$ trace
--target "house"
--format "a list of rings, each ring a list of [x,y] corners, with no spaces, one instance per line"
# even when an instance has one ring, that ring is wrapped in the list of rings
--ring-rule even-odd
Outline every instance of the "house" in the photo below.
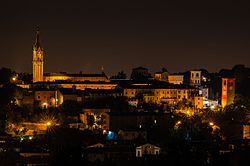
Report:
[[[63,97],[60,91],[56,89],[38,89],[40,90],[35,90],[34,93],[34,99],[38,104],[39,107],[43,108],[56,107],[60,106],[63,102]]]
[[[133,152],[134,146],[129,142],[125,142],[123,141],[119,142],[114,141],[116,142],[107,142],[103,144],[102,143],[98,143],[88,146],[85,148],[86,160],[90,162],[101,161],[110,161],[110,160],[114,161],[118,161],[132,159],[134,155],[134,150]]]
[[[142,157],[144,155],[159,155],[160,153],[161,148],[157,146],[153,145],[149,143],[145,143],[147,144],[144,144],[140,146],[136,147],[136,157]]]
[[[180,74],[171,74],[167,76],[169,77],[168,78],[167,82],[169,82],[171,84],[183,84],[184,79],[184,75]]]

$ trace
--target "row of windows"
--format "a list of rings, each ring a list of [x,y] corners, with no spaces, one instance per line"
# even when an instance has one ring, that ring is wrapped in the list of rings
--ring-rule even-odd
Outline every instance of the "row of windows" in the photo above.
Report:
[[[200,75],[201,74],[197,73],[196,72],[195,77],[200,77]],[[194,77],[194,73],[192,73],[191,75],[192,79]]]
[[[41,96],[37,96],[38,99],[41,99]],[[47,97],[47,96],[43,96],[45,100]],[[52,96],[49,96],[49,99],[52,99]]]
[[[194,80],[194,82],[192,83],[196,84],[200,84],[200,80]]]
[[[169,91],[171,92],[167,91],[166,92],[168,95],[169,93],[172,94],[176,94],[176,91]],[[181,92],[182,91],[178,90],[177,93],[180,94]],[[184,89],[183,93],[187,93],[189,91],[185,91]],[[157,94],[160,92],[156,91],[156,95]],[[162,91],[163,94],[165,94],[165,91]]]
[[[178,94],[178,99],[189,99],[191,97],[186,97],[185,95],[181,98],[180,94],[179,96]],[[148,100],[152,100],[156,99],[157,100],[161,98],[155,97],[157,98],[153,97],[148,97]],[[163,98],[166,99],[175,99],[172,97],[165,97],[167,98]],[[199,100],[199,99],[198,98],[198,100]]]
[[[167,95],[168,94],[170,93],[171,94],[176,94],[176,92],[177,91],[166,91]],[[183,93],[188,93],[188,91],[184,90]],[[161,92],[157,91],[156,90],[156,94],[159,94]],[[181,92],[179,89],[177,92],[178,93],[180,94]],[[127,93],[129,92],[125,91],[125,95],[129,94]],[[132,95],[136,94],[132,91],[131,94]],[[163,94],[165,94],[165,91],[162,91]]]

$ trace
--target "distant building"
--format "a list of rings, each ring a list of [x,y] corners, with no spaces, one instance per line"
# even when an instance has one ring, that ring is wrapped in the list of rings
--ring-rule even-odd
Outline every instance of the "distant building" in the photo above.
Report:
[[[190,85],[193,86],[200,86],[201,84],[201,71],[199,70],[191,70],[190,73]]]
[[[153,85],[149,84],[132,84],[130,85],[126,86],[128,87],[124,87],[123,93],[123,97],[124,96],[130,99],[131,98],[138,98],[140,96],[141,98],[143,94],[153,94]]]
[[[194,105],[196,109],[203,109],[203,96],[194,96],[194,98],[193,103],[194,101],[193,105]]]
[[[68,74],[64,72],[54,73],[44,73],[44,67],[43,69],[44,61],[44,50],[41,45],[40,37],[40,33],[39,29],[37,29],[36,34],[36,38],[35,43],[33,47],[33,62],[32,60],[33,66],[33,82],[42,82],[44,81],[49,82],[60,81],[77,82],[82,81],[80,82],[86,81],[99,82],[97,81],[109,82],[109,79],[102,70],[102,73],[100,74],[82,74],[81,72],[78,74]]]
[[[132,70],[131,77],[129,77],[133,80],[139,81],[143,81],[147,80],[151,77],[148,71],[148,69],[140,66],[141,67],[133,68]]]
[[[96,100],[95,99],[114,98],[115,98],[123,96],[123,90],[121,89],[85,89],[84,92],[86,97],[85,98]]]
[[[157,146],[147,143],[148,144],[146,144],[136,147],[136,157],[143,157],[143,155],[158,155],[160,154],[160,150],[161,148]]]
[[[131,101],[135,101],[133,103],[138,103],[141,101],[145,102],[143,103],[164,104],[174,105],[179,102],[184,101],[189,102],[193,104],[194,108],[198,108],[201,109],[203,104],[203,98],[202,94],[199,94],[199,89],[192,86],[184,85],[183,84],[179,85],[175,85],[164,83],[165,84],[160,84],[156,85],[152,84],[132,84],[125,87],[124,88],[123,96],[127,97],[129,103],[132,103]],[[198,97],[200,101],[195,101],[198,100]]]
[[[118,85],[117,83],[105,82],[92,82],[88,81],[82,82],[73,82],[57,81],[55,82],[44,82],[34,83],[33,82],[32,87],[43,87],[45,85],[50,88],[73,88],[77,90],[94,89],[115,89]]]
[[[43,66],[44,62],[43,59],[44,55],[44,51],[41,45],[40,38],[40,34],[39,29],[37,29],[36,34],[36,39],[35,43],[33,47],[33,62],[32,60],[33,66],[33,82],[36,82],[43,81]]]
[[[183,84],[184,79],[184,75],[176,74],[172,74],[168,75],[168,82],[172,84]]]
[[[209,108],[213,110],[213,109],[217,109],[217,108],[219,104],[217,100],[213,100],[205,98],[203,98],[203,107],[204,109]]]
[[[120,163],[125,160],[130,160],[134,158],[135,154],[134,145],[126,143],[125,144],[123,140],[122,142],[108,143],[104,143],[106,144],[99,143],[88,146],[84,149],[85,155],[87,161],[93,162],[97,161],[102,163],[104,160],[104,165],[103,163],[104,166],[106,162],[105,161],[110,161]]]
[[[225,106],[233,103],[235,95],[235,78],[222,78],[222,92],[221,101],[221,105],[224,109]]]
[[[249,124],[245,124],[244,126],[243,124],[243,139],[250,139],[250,125]]]
[[[50,160],[50,153],[41,151],[38,150],[34,151],[35,148],[32,149],[34,150],[30,150],[27,152],[20,152],[19,155],[17,164],[24,165],[48,165],[48,164]]]
[[[82,102],[82,95],[80,94],[84,93],[80,90],[79,90],[72,88],[60,88],[59,90],[61,93],[63,97],[63,101],[67,101],[68,100],[73,101]]]
[[[199,94],[200,94],[205,98],[203,99],[208,99],[209,97],[209,88],[205,87],[200,87]]]
[[[57,107],[63,103],[63,97],[60,91],[58,90],[45,89],[41,89],[39,90],[35,90],[34,95],[34,99],[38,104],[38,106],[45,109],[51,107]]]
[[[168,77],[169,73],[168,73],[167,69],[163,68],[162,71],[158,72],[155,73],[154,76],[155,79],[160,81],[164,81],[167,82],[168,81]]]
[[[97,74],[81,74],[83,73],[75,74],[69,74],[62,72],[58,73],[50,73],[44,74],[43,80],[47,82],[61,81],[76,82],[82,82],[86,81],[97,82],[109,82],[109,80],[105,73]]]
[[[155,88],[152,95],[145,94],[144,97],[144,101],[147,103],[154,103],[158,104],[163,103],[167,103],[173,105],[177,103],[179,101],[186,100],[190,100],[191,98],[191,93],[192,89],[188,88],[180,87],[167,87],[165,88]]]

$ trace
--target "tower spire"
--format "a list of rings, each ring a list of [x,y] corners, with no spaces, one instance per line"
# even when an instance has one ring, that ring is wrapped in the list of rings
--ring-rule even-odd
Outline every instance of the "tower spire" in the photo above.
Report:
[[[39,29],[37,26],[36,33],[36,38],[35,43],[33,47],[33,62],[32,60],[33,66],[33,82],[36,82],[43,81],[43,66],[44,60],[43,62],[44,55],[44,51],[41,45],[40,38],[40,34]]]
[[[42,48],[40,40],[40,33],[39,26],[37,26],[36,29],[36,38],[34,46],[34,47],[37,51],[39,47],[42,51]]]

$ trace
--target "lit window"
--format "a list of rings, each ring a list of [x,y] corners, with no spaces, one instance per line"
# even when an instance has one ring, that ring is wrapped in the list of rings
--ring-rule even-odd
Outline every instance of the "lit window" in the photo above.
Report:
[[[141,156],[139,149],[137,152],[137,156]]]

